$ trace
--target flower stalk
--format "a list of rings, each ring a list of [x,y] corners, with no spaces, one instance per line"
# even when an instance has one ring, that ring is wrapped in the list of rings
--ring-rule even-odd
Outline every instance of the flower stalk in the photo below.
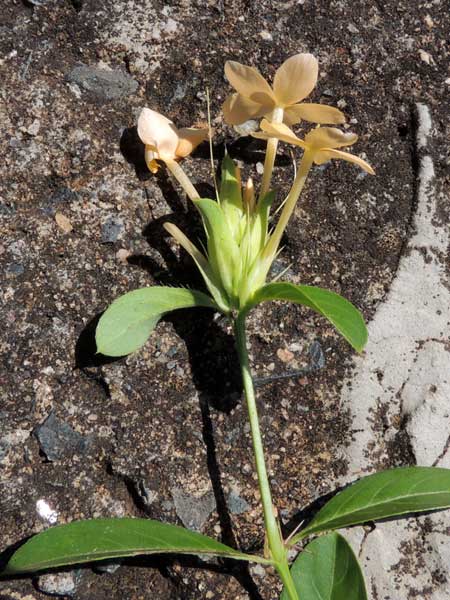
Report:
[[[189,178],[182,168],[180,164],[175,160],[169,159],[165,159],[165,163],[171,173],[181,186],[191,201],[195,200],[200,198],[199,194]]]
[[[270,138],[267,142],[266,155],[265,157],[263,179],[262,180],[259,198],[262,199],[269,192],[276,156],[278,144],[278,138]],[[283,123],[284,109],[280,107],[277,107],[273,110],[270,122],[274,124]]]
[[[264,250],[263,257],[268,258],[271,262],[277,252],[283,233],[294,210],[297,202],[305,184],[308,175],[313,163],[313,157],[311,153],[306,151],[303,156],[297,171],[297,174],[290,191],[286,199],[279,219],[274,231],[270,237],[269,241]]]
[[[248,412],[256,468],[263,511],[265,527],[270,556],[291,600],[299,600],[297,592],[290,572],[287,557],[287,551],[281,535],[279,524],[276,518],[265,461],[261,433],[260,429],[252,376],[250,368],[245,327],[245,313],[241,312],[234,322],[234,328],[237,349]]]

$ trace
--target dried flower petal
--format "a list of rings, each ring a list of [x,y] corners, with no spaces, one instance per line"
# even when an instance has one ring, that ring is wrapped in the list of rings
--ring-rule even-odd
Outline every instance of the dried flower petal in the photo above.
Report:
[[[208,138],[209,131],[208,128],[199,129],[195,128],[183,128],[178,130],[179,141],[176,150],[176,156],[182,158],[188,156],[197,146]]]
[[[278,106],[286,107],[301,101],[311,93],[317,83],[318,73],[318,60],[311,54],[302,53],[293,56],[286,60],[279,68],[275,74],[273,88]]]
[[[237,92],[250,99],[261,104],[265,103],[267,98],[274,100],[274,95],[270,86],[257,69],[243,65],[235,61],[227,61],[225,65],[225,74],[230,84],[234,87]]]
[[[325,105],[314,103],[302,103],[300,104],[296,104],[286,107],[284,115],[284,121],[286,124],[291,126],[298,123],[302,120],[314,123],[323,124],[343,124],[346,120],[344,114],[337,108]]]
[[[268,104],[260,104],[240,94],[236,93],[228,96],[222,108],[226,122],[232,125],[239,125],[251,119],[259,118],[273,110],[273,101],[269,98]]]

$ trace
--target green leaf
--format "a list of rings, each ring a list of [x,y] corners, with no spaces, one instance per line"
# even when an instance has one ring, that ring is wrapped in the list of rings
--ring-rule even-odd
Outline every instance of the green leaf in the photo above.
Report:
[[[218,309],[212,298],[201,292],[182,288],[175,288],[155,286],[136,290],[128,293],[115,300],[100,318],[96,331],[96,343],[98,352],[108,356],[122,356],[130,353],[143,346],[162,315],[173,310],[200,306]]]
[[[342,536],[337,533],[333,533],[313,540],[296,559],[291,568],[291,572],[300,600],[368,600],[363,576],[358,562],[350,546]],[[279,600],[289,600],[288,594],[284,590]]]
[[[181,527],[152,520],[127,518],[110,518],[78,521],[48,529],[30,539],[15,552],[10,559],[2,576],[33,572],[64,566],[115,558],[164,553],[197,554],[228,557],[236,559],[271,564],[268,560],[261,557],[244,554],[208,537]]]
[[[387,470],[364,478],[346,488],[331,499],[318,513],[308,526],[297,535],[293,537],[290,543],[294,544],[304,537],[313,533],[321,532],[405,514],[446,508],[450,507],[450,469],[431,467],[405,467]]]
[[[266,285],[257,291],[246,310],[251,308],[262,302],[270,300],[284,300],[307,306],[327,318],[356,351],[362,351],[367,341],[367,330],[361,313],[348,301],[334,292],[313,286],[300,285],[284,282],[274,282]]]
[[[201,199],[193,201],[203,217],[203,221],[207,235],[208,260],[232,301],[237,295],[237,284],[240,280],[241,266],[241,258],[238,245],[233,237],[231,230],[222,210],[218,203],[210,199]]]

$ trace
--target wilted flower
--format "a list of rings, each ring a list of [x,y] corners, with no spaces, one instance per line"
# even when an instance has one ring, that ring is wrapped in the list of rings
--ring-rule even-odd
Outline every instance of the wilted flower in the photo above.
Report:
[[[293,212],[297,201],[302,190],[308,174],[313,163],[320,165],[332,159],[342,159],[356,164],[370,174],[374,174],[372,167],[364,160],[347,152],[341,152],[338,148],[349,146],[356,142],[358,138],[357,134],[343,132],[336,128],[326,127],[318,127],[307,134],[304,140],[298,138],[292,130],[284,124],[274,124],[264,120],[260,123],[263,131],[251,134],[255,137],[262,139],[275,138],[298,146],[304,149],[304,154],[299,166],[297,174],[291,189],[285,201],[279,220],[262,253],[260,262],[256,269],[251,275],[251,285],[258,285],[265,278],[270,266],[277,254],[282,235]]]
[[[318,74],[318,61],[312,54],[301,53],[293,56],[286,60],[275,73],[273,87],[264,79],[257,69],[229,60],[225,65],[225,73],[228,80],[237,92],[229,96],[224,103],[223,108],[225,119],[230,125],[238,125],[248,120],[264,116],[269,117],[275,109],[283,109],[283,121],[291,125],[299,122],[303,119],[311,122],[325,124],[341,124],[345,122],[345,118],[342,112],[333,107],[315,103],[300,104],[311,92],[316,85]]]
[[[208,129],[187,128],[177,129],[173,122],[164,116],[157,112],[148,108],[143,108],[138,119],[138,134],[140,138],[145,145],[145,157],[147,165],[150,171],[156,173],[159,167],[157,161],[160,160],[166,163],[170,161],[178,160],[187,156],[203,141],[208,138]]]
[[[365,161],[357,156],[338,150],[338,148],[352,145],[357,141],[358,137],[356,134],[343,132],[337,128],[325,127],[319,127],[314,129],[307,134],[303,140],[297,137],[289,127],[284,124],[277,124],[269,123],[266,119],[261,122],[262,132],[251,134],[255,137],[262,139],[276,138],[280,140],[300,147],[309,153],[313,162],[319,165],[324,163],[332,159],[342,159],[356,164],[370,174],[374,174],[372,167]]]

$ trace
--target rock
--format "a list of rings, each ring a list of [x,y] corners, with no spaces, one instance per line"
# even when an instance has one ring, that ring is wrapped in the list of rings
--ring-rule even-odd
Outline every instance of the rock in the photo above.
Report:
[[[0,215],[6,215],[6,216],[14,214],[16,210],[15,206],[10,202],[4,202],[0,199]]]
[[[41,518],[45,521],[52,525],[56,524],[58,520],[58,512],[52,508],[48,502],[42,498],[36,502],[36,511]]]
[[[43,423],[33,430],[33,435],[37,438],[41,450],[49,461],[53,461],[61,459],[69,455],[78,454],[82,454],[86,452],[89,440],[74,430],[66,423],[55,416],[53,411]]]
[[[99,573],[114,574],[120,567],[123,561],[117,560],[113,561],[100,563],[96,565],[95,564],[94,571],[95,571]]]
[[[74,202],[78,202],[80,200],[80,196],[74,191],[67,187],[63,187],[58,189],[49,197],[44,200],[41,210],[46,214],[50,216],[55,216],[57,209],[58,205],[64,204],[68,205]]]
[[[121,248],[116,253],[116,257],[118,261],[124,264],[127,264],[127,260],[132,254],[133,253],[129,250]]]
[[[26,131],[29,135],[34,136],[38,135],[41,125],[40,120],[36,118],[28,128],[26,128]]]
[[[102,69],[98,67],[83,65],[78,65],[71,70],[67,77],[67,82],[76,84],[84,90],[92,93],[99,98],[107,101],[120,99],[136,92],[138,88],[138,83],[130,76],[122,71]]]
[[[12,275],[16,275],[15,276],[24,274],[25,268],[23,264],[17,263],[13,262],[15,263],[10,263],[7,268],[7,272]]]
[[[288,350],[283,348],[279,348],[276,353],[278,358],[284,363],[288,363],[292,361],[294,357],[294,354]]]
[[[55,215],[55,220],[59,228],[66,233],[71,233],[69,232],[73,231],[73,226],[71,222],[64,214],[57,212]]]
[[[243,498],[233,489],[229,494],[227,500],[227,505],[229,509],[232,514],[241,514],[247,512],[251,508],[247,501]]]
[[[235,125],[234,128],[236,132],[243,136],[247,136],[256,131],[259,129],[259,122],[255,120],[251,119],[239,125]]]
[[[0,465],[2,462],[6,457],[8,453],[10,446],[10,445],[7,439],[0,439]]]
[[[26,4],[28,4],[34,6],[42,6],[46,4],[54,3],[56,1],[54,0],[26,0]]]
[[[55,193],[50,196],[49,201],[50,205],[65,204],[69,204],[79,200],[79,195],[74,191],[67,187],[62,187],[55,191]]]
[[[176,513],[185,527],[197,531],[201,531],[212,512],[216,507],[214,495],[212,490],[199,497],[185,493],[181,488],[173,488],[171,491],[175,506]]]
[[[49,573],[39,576],[36,583],[36,587],[45,594],[56,596],[74,596],[80,577],[80,571],[69,571],[71,572],[55,573]]]
[[[325,365],[325,358],[321,344],[317,341],[314,341],[311,345],[308,352],[309,356],[310,364],[310,369],[315,370],[322,369]]]
[[[121,235],[124,229],[123,221],[119,218],[112,216],[102,225],[102,243],[113,243],[117,241]]]

